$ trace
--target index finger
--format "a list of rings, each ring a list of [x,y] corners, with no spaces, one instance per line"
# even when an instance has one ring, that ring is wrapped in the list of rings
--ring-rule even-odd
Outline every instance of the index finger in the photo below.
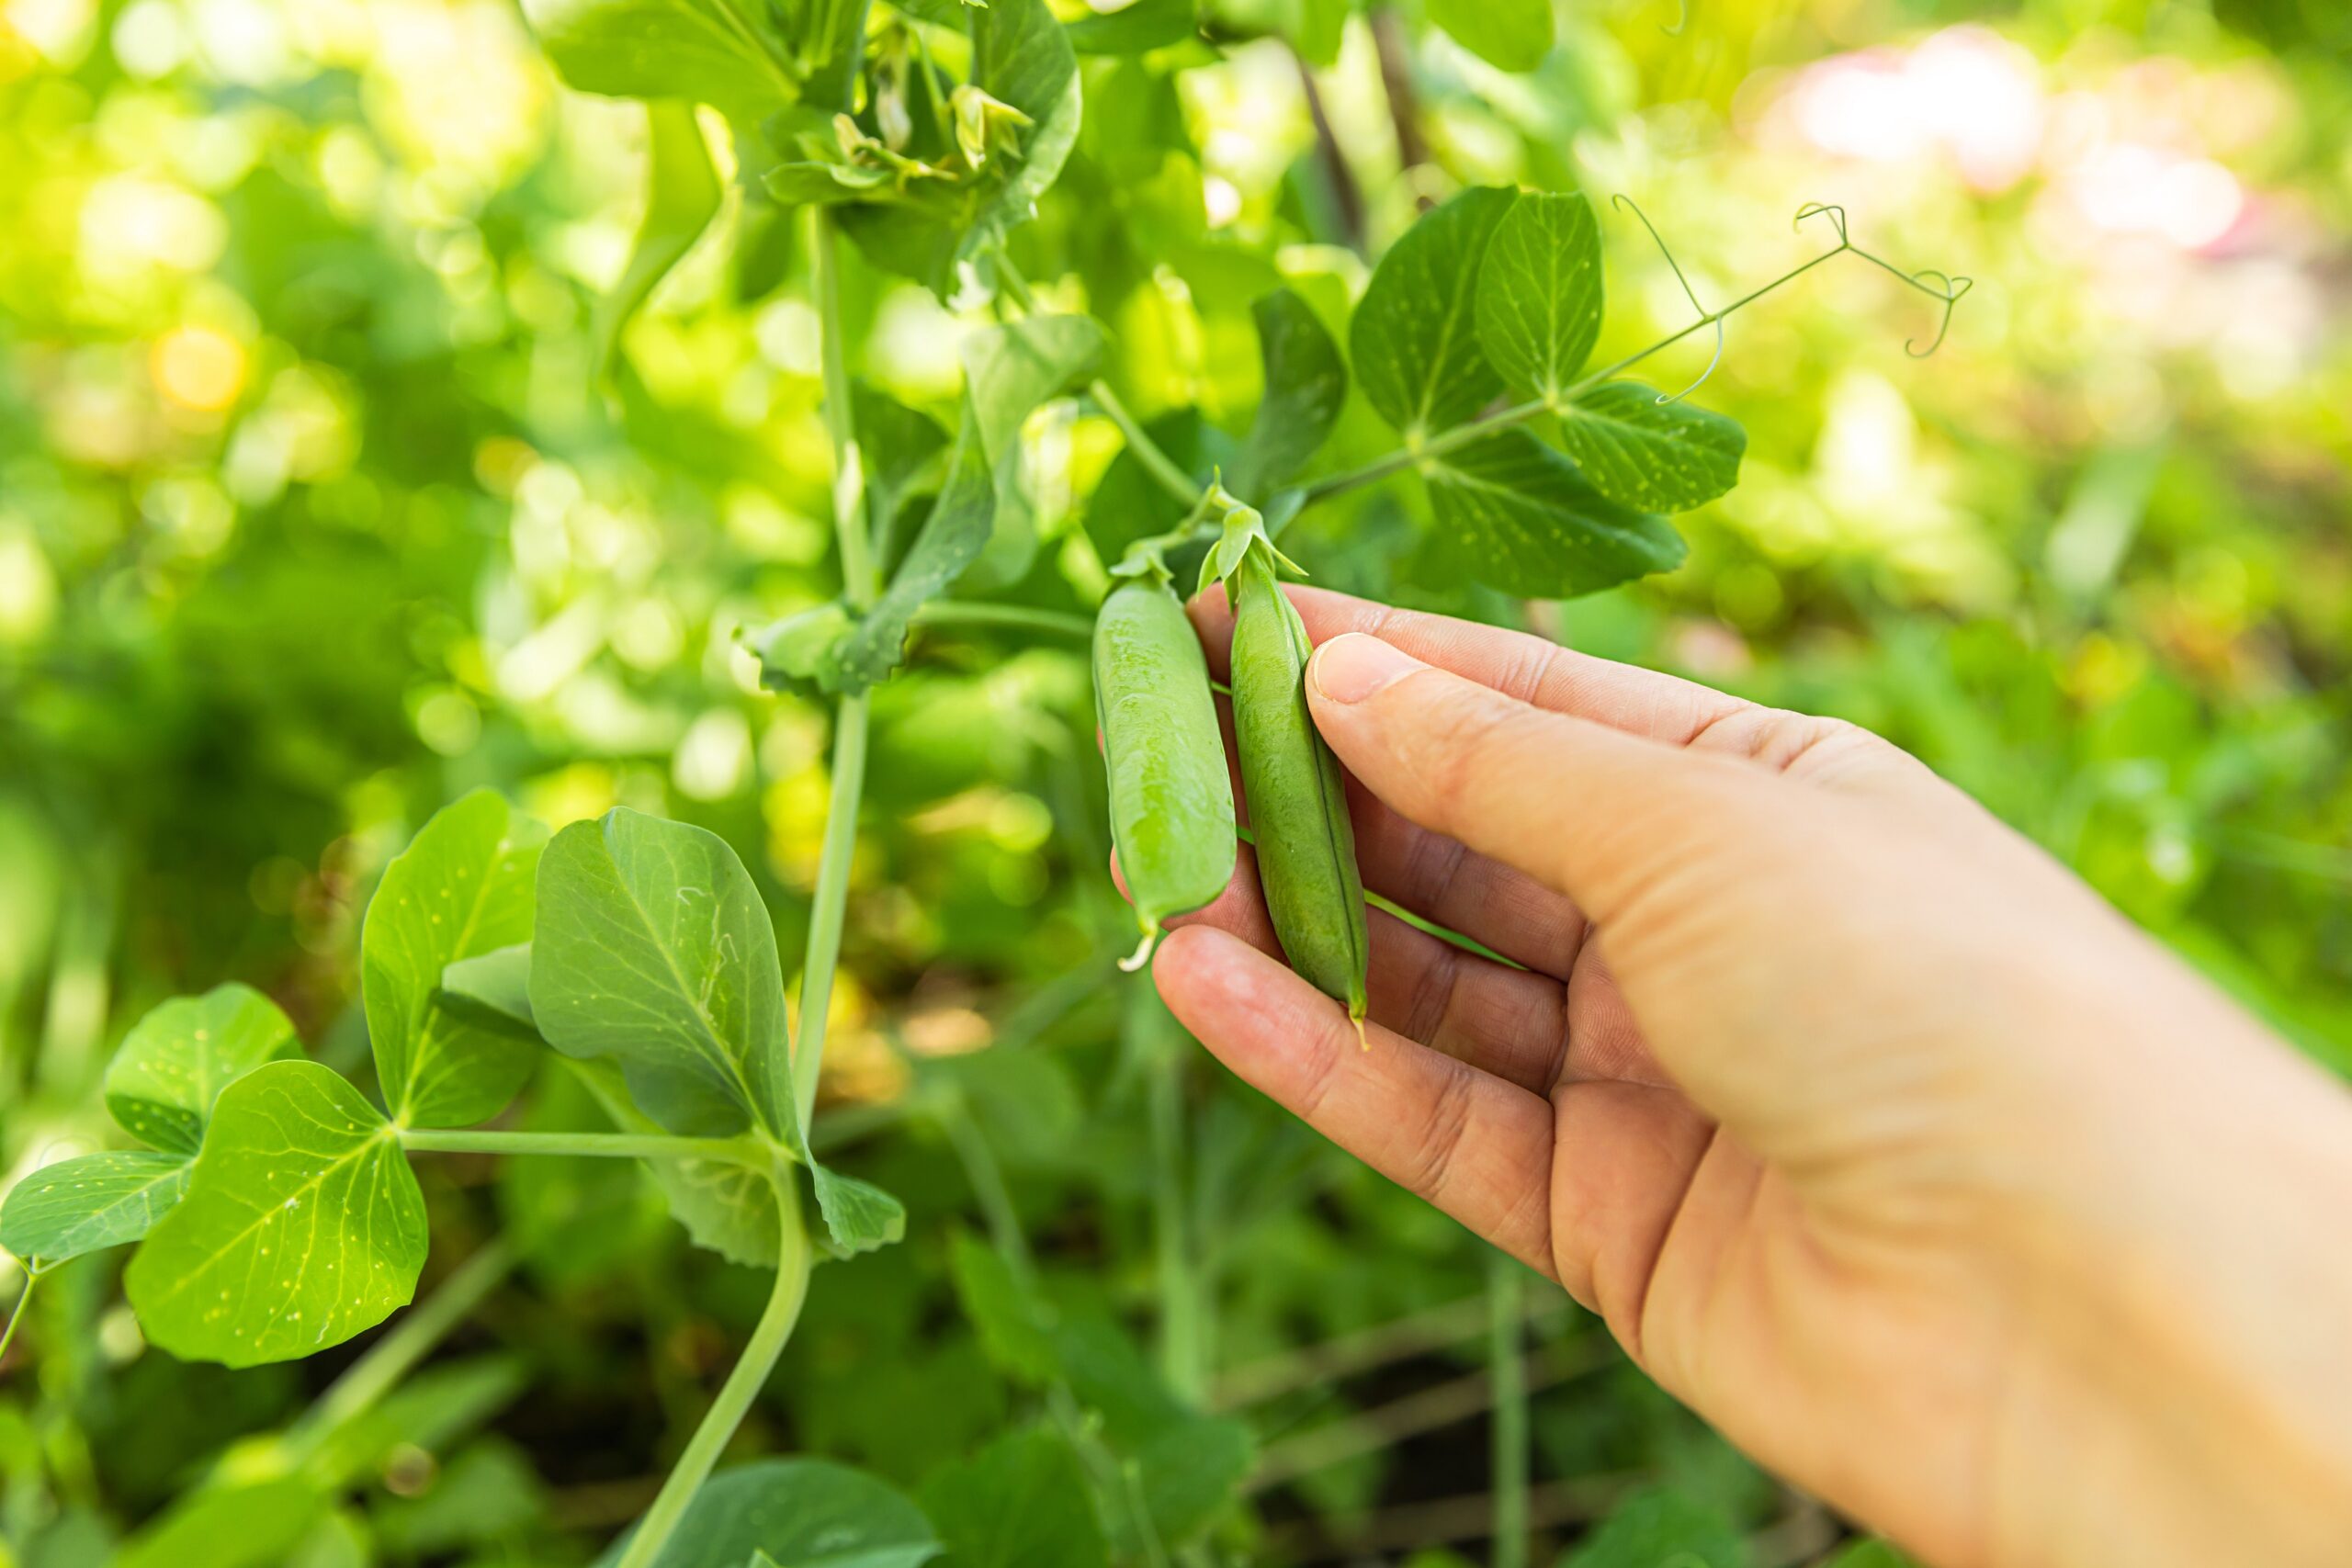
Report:
[[[1758,705],[1680,678],[1577,652],[1537,636],[1379,604],[1314,587],[1284,584],[1315,645],[1351,631],[1371,634],[1422,660],[1528,704],[1671,744],[1687,745],[1716,724]],[[1193,599],[1189,608],[1213,670],[1221,680],[1227,676],[1233,619],[1224,589],[1218,584]]]

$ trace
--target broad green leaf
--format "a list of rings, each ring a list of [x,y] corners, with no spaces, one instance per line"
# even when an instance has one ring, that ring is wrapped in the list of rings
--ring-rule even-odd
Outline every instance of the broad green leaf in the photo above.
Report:
[[[1507,429],[1427,463],[1425,470],[1439,529],[1480,580],[1516,596],[1541,598],[1568,597],[1605,589],[1645,574],[1671,570],[1684,558],[1686,546],[1663,519],[1623,506],[1595,491],[1570,461],[1520,429]]]
[[[935,1472],[922,1491],[924,1507],[958,1568],[1107,1568],[1110,1556],[1085,1469],[1067,1439],[1052,1430],[1034,1428],[1003,1436],[969,1461]]]
[[[1580,194],[1532,193],[1521,195],[1496,228],[1481,270],[1476,306],[1476,328],[1487,359],[1519,395],[1556,401],[1574,382],[1597,340],[1603,316],[1603,280],[1599,231],[1589,200]]]
[[[989,549],[992,525],[1008,512],[1026,513],[1027,502],[1018,492],[1021,428],[1036,408],[1094,369],[1108,342],[1101,324],[1078,314],[1034,316],[974,334],[962,347],[966,381],[963,421],[942,493],[879,601],[842,647],[839,659],[852,691],[885,680],[902,660],[907,631],[916,610],[956,582]]]
[[[312,1482],[298,1474],[197,1490],[177,1501],[142,1529],[110,1559],[109,1568],[280,1568],[327,1512],[328,1498]]]
[[[529,990],[534,1018],[548,1043],[568,1055],[618,1061],[637,1104],[671,1133],[729,1135],[753,1124],[786,1139],[794,1121],[785,998],[774,925],[754,885],[731,847],[708,830],[622,808],[594,822],[574,822],[550,841],[539,864],[539,919],[533,941]]]
[[[1639,1493],[1623,1503],[1562,1562],[1561,1568],[1657,1568],[1671,1562],[1678,1568],[1747,1568],[1750,1561],[1742,1535],[1719,1510],[1670,1489]]]
[[[219,1099],[185,1199],[153,1229],[125,1272],[126,1291],[149,1339],[177,1357],[245,1366],[311,1354],[371,1326],[411,1299],[427,1250],[424,1201],[391,1126],[348,1082],[318,1063],[289,1061],[267,1064],[234,1082]]]
[[[447,964],[434,1002],[467,1021],[535,1040],[538,1037],[527,994],[532,955],[527,941]]]
[[[1476,55],[1500,69],[1515,73],[1532,72],[1544,62],[1553,44],[1555,25],[1551,0],[1429,0],[1427,14],[1430,20]]]
[[[1054,185],[1077,139],[1082,117],[1081,89],[1075,54],[1066,30],[1043,0],[990,0],[989,5],[967,11],[974,48],[971,83],[993,99],[1025,115],[1030,119],[1012,171],[978,214],[966,237],[964,254],[968,254],[1033,216],[1036,200]]]
[[[871,1183],[838,1173],[812,1159],[807,1162],[831,1250],[836,1256],[852,1256],[896,1243],[903,1238],[906,1216],[903,1205],[894,1196]]]
[[[1257,1450],[1247,1425],[1233,1418],[1191,1413],[1158,1432],[1132,1452],[1143,1501],[1164,1544],[1179,1546],[1210,1525],[1227,1507],[1256,1462]]]
[[[899,520],[911,495],[940,481],[950,443],[948,434],[932,416],[908,407],[862,381],[853,386],[853,403],[864,467],[868,513],[877,543],[876,554],[885,570],[894,568],[902,550]]]
[[[1323,445],[1347,398],[1347,372],[1336,344],[1308,304],[1287,288],[1258,299],[1252,306],[1263,366],[1264,394],[1239,457],[1229,476],[1228,489],[1254,504],[1263,504],[1267,491],[1293,479]]]
[[[367,910],[361,939],[362,989],[381,1091],[396,1120],[408,1126],[455,1126],[485,1121],[505,1107],[532,1070],[537,1047],[507,1029],[486,1028],[435,1002],[449,964],[525,942],[532,936],[537,865],[546,833],[532,818],[516,817],[496,793],[478,789],[435,814],[390,864]]]
[[[292,1025],[272,1001],[249,987],[228,983],[197,998],[180,998],[160,1004],[139,1021],[118,1049],[106,1075],[106,1099],[114,1120],[127,1132],[155,1148],[192,1156],[199,1148],[213,1101],[230,1082],[266,1062],[301,1055]]]
[[[1408,440],[1426,437],[1469,419],[1504,389],[1502,379],[1482,353],[1476,323],[1476,301],[1481,272],[1492,236],[1513,205],[1517,192],[1498,187],[1470,187],[1420,218],[1388,251],[1377,265],[1351,322],[1351,349],[1356,378],[1374,410]]]
[[[795,100],[799,89],[786,55],[756,8],[729,0],[525,0],[524,12],[553,64],[569,85],[582,91],[618,96],[712,104],[734,118],[752,123]]]
[[[58,1161],[34,1170],[11,1189],[0,1209],[0,1246],[19,1258],[52,1264],[142,1237],[179,1201],[187,1187],[189,1157],[177,1152],[107,1151]]]
[[[950,1264],[956,1294],[989,1360],[1006,1374],[1030,1386],[1043,1386],[1059,1376],[1058,1356],[1047,1327],[1048,1311],[1022,1283],[994,1247],[959,1229],[950,1235]]]
[[[654,1560],[653,1568],[744,1568],[757,1551],[786,1568],[914,1568],[940,1555],[942,1548],[924,1515],[900,1493],[872,1475],[826,1460],[766,1460],[718,1472],[696,1492],[677,1529]],[[625,1551],[634,1526],[600,1559],[598,1568],[614,1568]]]
[[[688,252],[718,211],[724,191],[692,104],[676,99],[648,103],[648,164],[646,206],[628,263],[615,287],[597,303],[592,328],[594,375],[601,379],[616,350],[620,333],[662,280]]]
[[[1742,425],[1728,417],[1684,403],[1665,403],[1652,388],[1634,381],[1611,381],[1583,393],[1561,410],[1557,442],[1577,462],[1593,486],[1612,500],[1648,511],[1671,512],[1703,505],[1735,487],[1747,438]]]
[[[1175,44],[1197,36],[1194,0],[1134,0],[1117,10],[1089,15],[1068,24],[1066,30],[1073,49],[1080,54],[1118,55],[1141,53]]]

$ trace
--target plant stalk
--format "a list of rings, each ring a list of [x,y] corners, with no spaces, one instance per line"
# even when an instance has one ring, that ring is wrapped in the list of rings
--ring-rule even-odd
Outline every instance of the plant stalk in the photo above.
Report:
[[[1529,1542],[1530,1423],[1524,1349],[1525,1280],[1521,1267],[1504,1252],[1494,1250],[1489,1258],[1490,1366],[1495,1404],[1491,1427],[1491,1464],[1494,1513],[1491,1568],[1526,1568]]]
[[[616,1568],[649,1568],[656,1562],[774,1369],[793,1331],[805,1300],[811,1261],[790,1168],[780,1160],[770,1170],[782,1218],[779,1263],[771,1297],[742,1353],[650,1506],[631,1535]]]
[[[6,1353],[24,1316],[40,1275],[28,1266],[24,1285],[9,1314],[5,1328],[0,1328],[0,1366],[5,1366]]]
[[[406,1129],[401,1134],[401,1145],[413,1152],[504,1154],[643,1158],[698,1158],[763,1167],[771,1156],[771,1146],[756,1137],[705,1138],[653,1134],[554,1132]]]
[[[917,609],[912,618],[918,626],[960,628],[996,628],[1034,631],[1042,634],[1084,639],[1091,637],[1092,623],[1085,616],[1049,609],[992,602],[933,600]]]

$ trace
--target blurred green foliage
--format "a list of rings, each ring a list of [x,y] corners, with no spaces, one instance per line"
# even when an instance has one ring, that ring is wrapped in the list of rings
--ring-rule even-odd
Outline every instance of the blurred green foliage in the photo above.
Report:
[[[1257,400],[1252,298],[1287,283],[1333,326],[1419,202],[1484,181],[1633,195],[1713,308],[1814,253],[1787,220],[1806,200],[1841,201],[1865,243],[1979,280],[1940,351],[1924,302],[1863,268],[1834,265],[1736,318],[1704,399],[1751,433],[1741,487],[1680,523],[1692,554],[1673,574],[1570,604],[1514,604],[1459,576],[1408,478],[1307,513],[1283,543],[1327,585],[1497,621],[1879,728],[2018,826],[2310,1052],[2352,1071],[2352,350],[2342,283],[2352,220],[2352,89],[2338,10],[2313,0],[2039,0],[1982,10],[1956,0],[1695,0],[1679,35],[1665,0],[1562,0],[1555,48],[1531,74],[1500,73],[1398,8],[1351,20],[1311,75],[1279,39],[1288,8],[1220,0],[1207,42],[1083,61],[1088,118],[1057,189],[1012,247],[1042,294],[1113,327],[1110,382],[1183,463],[1220,461]],[[438,805],[485,784],[557,828],[621,803],[713,828],[744,854],[795,960],[826,810],[825,710],[763,691],[734,634],[834,595],[814,311],[795,226],[740,190],[622,339],[609,391],[597,381],[597,301],[621,276],[642,209],[643,114],[559,89],[517,13],[500,0],[12,0],[0,13],[0,1182],[107,1139],[95,1089],[112,1045],[151,1003],[234,978],[267,990],[335,1066],[363,1070],[356,920],[383,864]],[[967,1522],[1003,1486],[1051,1486],[1068,1461],[970,1326],[947,1219],[987,1220],[956,1130],[978,1127],[1049,1292],[1075,1321],[1192,1325],[1157,1347],[1160,1378],[1247,1419],[1265,1477],[1211,1532],[1214,1551],[1276,1562],[1477,1540],[1478,1411],[1422,1430],[1401,1413],[1476,1364],[1479,1249],[1195,1060],[1157,1104],[1148,1069],[1172,1028],[1106,968],[1125,925],[1107,882],[1082,650],[1044,636],[944,625],[918,632],[912,669],[881,689],[827,1087],[840,1160],[908,1201],[909,1244],[828,1271],[738,1453],[798,1449],[864,1466]],[[0,1382],[0,1563],[104,1562],[120,1540],[179,1563],[220,1529],[162,1511],[208,1476],[230,1517],[299,1520],[293,1562],[576,1562],[644,1504],[765,1285],[687,1247],[632,1166],[447,1159],[419,1167],[435,1221],[428,1291],[507,1220],[516,1259],[422,1372],[313,1467],[298,1501],[271,1466],[346,1356],[232,1375],[145,1348],[105,1257],[45,1284]],[[1546,1305],[1534,1371],[1535,1524],[1574,1563],[1634,1562],[1645,1529],[1721,1562],[1802,1509],[1610,1353],[1597,1326]],[[1024,432],[1041,553],[1004,599],[1083,613],[1102,591],[1104,553],[1168,520],[1106,422],[1058,402]],[[911,407],[952,419],[961,342],[987,318],[861,268],[845,280],[858,373]],[[1684,324],[1690,306],[1640,229],[1604,205],[1611,358]],[[1171,1284],[1149,1127],[1175,1117],[1190,1250]],[[542,1072],[526,1125],[598,1125],[582,1090]],[[1390,445],[1359,396],[1321,461],[1343,467]],[[1705,366],[1703,333],[1653,367],[1663,385]]]

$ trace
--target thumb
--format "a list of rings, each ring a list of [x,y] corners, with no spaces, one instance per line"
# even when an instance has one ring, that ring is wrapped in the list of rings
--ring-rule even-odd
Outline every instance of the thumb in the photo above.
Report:
[[[1703,754],[1529,704],[1416,659],[1370,635],[1351,633],[1329,639],[1317,648],[1305,677],[1313,717],[1328,743],[1362,784],[1396,813],[1563,892],[1604,928],[1632,901],[1678,872],[1706,871],[1716,849],[1730,850],[1770,812],[1769,776],[1727,759]]]

